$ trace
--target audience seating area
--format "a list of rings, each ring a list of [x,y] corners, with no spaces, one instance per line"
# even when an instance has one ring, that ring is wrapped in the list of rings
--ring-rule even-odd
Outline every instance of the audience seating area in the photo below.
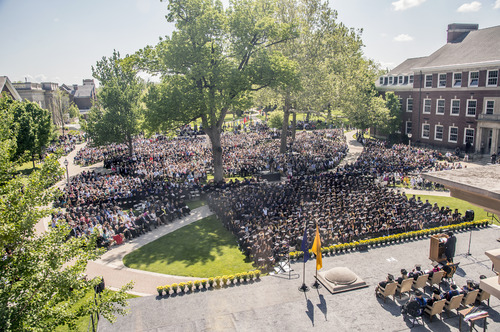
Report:
[[[439,315],[440,319],[443,320],[443,313],[446,312],[448,318],[457,317],[461,319],[459,312],[462,309],[482,306],[489,305],[490,294],[479,289],[479,283],[470,280],[462,287],[457,287],[453,281],[453,276],[458,268],[459,263],[436,267],[432,270],[421,270],[418,264],[408,275],[405,269],[402,270],[402,275],[399,279],[395,279],[391,273],[386,280],[378,284],[375,291],[377,296],[386,301],[387,297],[392,296],[395,304],[399,304],[396,301],[396,292],[399,292],[399,300],[402,300],[403,294],[408,293],[408,300],[402,304],[401,311],[404,316],[408,319],[414,326],[424,314],[428,316],[430,324],[434,316]]]

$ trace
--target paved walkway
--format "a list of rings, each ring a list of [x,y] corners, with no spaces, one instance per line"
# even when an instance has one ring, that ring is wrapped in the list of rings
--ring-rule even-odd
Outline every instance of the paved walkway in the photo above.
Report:
[[[459,320],[454,311],[449,319],[445,313],[441,321],[438,316],[431,322],[425,317],[424,324],[411,329],[412,323],[401,315],[401,305],[408,301],[408,296],[388,298],[386,303],[374,296],[374,289],[378,282],[384,280],[389,272],[398,276],[401,268],[412,269],[415,264],[421,264],[425,270],[431,267],[428,257],[430,242],[429,238],[385,246],[381,246],[365,252],[353,252],[323,257],[323,272],[337,266],[346,266],[364,280],[370,287],[332,295],[324,287],[304,293],[298,291],[303,279],[303,263],[292,263],[291,279],[287,274],[261,277],[261,281],[217,289],[190,292],[167,297],[149,296],[129,299],[130,311],[126,316],[118,316],[115,325],[103,319],[99,322],[99,332],[158,331],[335,331],[342,332],[359,331],[363,332],[382,331],[432,331],[453,332],[458,331]],[[467,279],[479,280],[479,275],[495,276],[491,269],[491,261],[484,255],[484,251],[497,248],[500,230],[496,227],[457,233],[456,261],[461,263],[454,279],[459,286],[465,285]],[[489,306],[488,331],[500,331],[500,300],[492,298]],[[314,281],[315,263],[313,258],[305,264],[305,281],[309,288]],[[467,256],[469,237],[472,232],[471,256]],[[443,282],[443,289],[448,289],[448,285]],[[426,291],[428,297],[430,291],[427,286]],[[482,323],[477,328],[482,331]]]

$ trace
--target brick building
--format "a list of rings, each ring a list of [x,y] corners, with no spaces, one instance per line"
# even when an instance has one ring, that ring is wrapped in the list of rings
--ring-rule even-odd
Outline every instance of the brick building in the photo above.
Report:
[[[467,147],[479,153],[492,154],[500,148],[500,84],[499,80],[500,58],[500,26],[478,29],[478,24],[449,24],[447,34],[447,43],[428,57],[412,58],[406,60],[388,73],[377,80],[376,87],[381,94],[391,90],[400,98],[402,109],[402,132],[408,134],[412,142],[427,144],[438,147],[453,148],[460,147],[463,151]]]

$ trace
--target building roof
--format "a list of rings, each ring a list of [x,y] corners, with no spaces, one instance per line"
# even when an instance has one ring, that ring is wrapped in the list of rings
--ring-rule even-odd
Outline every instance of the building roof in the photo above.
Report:
[[[93,85],[80,85],[76,91],[74,91],[74,97],[77,98],[89,98],[93,96],[93,92],[95,88],[95,86]]]
[[[16,100],[21,101],[22,99],[21,97],[15,88],[12,84],[7,76],[0,76],[0,93],[4,91],[8,91],[15,101]]]
[[[468,32],[462,39],[447,43],[429,56],[425,57],[407,59],[388,73],[388,75],[395,75],[412,73],[421,70],[426,71],[441,68],[461,68],[485,66],[495,64],[500,66],[500,26],[492,27]]]
[[[448,43],[429,56],[425,62],[413,68],[420,69],[448,66],[456,66],[465,67],[468,65],[474,65],[486,63],[500,62],[500,26],[497,26],[469,32],[461,42],[454,42]]]

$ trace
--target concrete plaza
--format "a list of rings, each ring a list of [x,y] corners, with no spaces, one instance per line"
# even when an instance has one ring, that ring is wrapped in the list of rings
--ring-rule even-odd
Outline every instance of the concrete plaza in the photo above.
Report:
[[[101,319],[98,331],[279,331],[408,331],[412,324],[400,314],[401,305],[407,302],[408,296],[387,299],[386,303],[375,297],[374,290],[378,282],[384,279],[388,272],[398,276],[401,268],[412,269],[415,264],[422,264],[423,269],[430,268],[429,252],[430,240],[426,238],[413,241],[370,249],[366,252],[351,252],[323,258],[323,270],[338,266],[346,266],[367,282],[369,287],[348,292],[332,295],[324,287],[304,293],[297,291],[302,282],[303,263],[292,263],[291,279],[288,274],[261,277],[260,281],[217,289],[200,291],[166,297],[149,296],[130,299],[130,314],[118,317],[115,325]],[[460,286],[464,285],[467,279],[479,280],[480,275],[493,276],[490,260],[484,255],[484,251],[497,248],[499,244],[496,240],[500,235],[500,229],[495,226],[458,233],[455,262],[461,262],[454,281]],[[435,318],[431,324],[427,316],[423,318],[424,325],[419,325],[411,329],[417,331],[458,331],[459,321],[455,311],[449,319],[444,313],[444,321]],[[500,300],[492,297],[489,308],[485,307],[489,314],[487,327],[489,331],[500,331],[500,316],[497,312],[500,307]],[[306,284],[310,285],[314,282],[315,260],[306,263]],[[471,256],[466,255],[471,234]],[[444,283],[444,290],[449,287]]]

